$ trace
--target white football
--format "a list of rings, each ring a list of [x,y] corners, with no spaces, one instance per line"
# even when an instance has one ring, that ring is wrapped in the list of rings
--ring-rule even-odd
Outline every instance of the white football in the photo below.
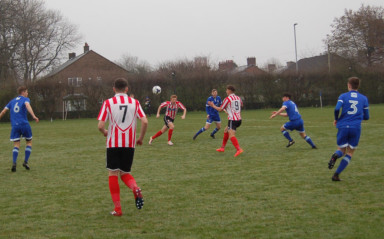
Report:
[[[161,87],[159,86],[154,86],[152,89],[153,94],[157,95],[161,93]]]

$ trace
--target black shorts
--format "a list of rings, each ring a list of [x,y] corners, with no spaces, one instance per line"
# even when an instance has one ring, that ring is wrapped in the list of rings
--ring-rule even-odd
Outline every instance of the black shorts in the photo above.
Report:
[[[133,161],[134,153],[135,149],[133,148],[107,148],[106,155],[106,168],[113,171],[120,170],[124,172],[130,172]]]
[[[241,120],[238,121],[228,120],[228,129],[232,129],[232,130],[236,131],[237,128],[240,127],[240,126],[242,122]]]
[[[169,122],[173,123],[174,122],[174,118],[173,120],[172,118],[168,116],[164,116],[164,121],[166,126],[169,128],[168,123],[171,123]]]

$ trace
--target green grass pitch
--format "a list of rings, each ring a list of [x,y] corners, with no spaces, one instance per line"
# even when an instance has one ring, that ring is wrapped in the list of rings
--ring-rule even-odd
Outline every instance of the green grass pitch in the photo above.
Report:
[[[244,153],[237,158],[232,157],[236,151],[229,140],[225,153],[219,153],[214,150],[221,146],[223,130],[218,131],[214,140],[208,136],[213,127],[193,141],[192,137],[205,123],[205,112],[188,112],[185,120],[176,117],[173,139],[174,147],[167,146],[167,133],[156,139],[152,146],[148,145],[148,139],[164,125],[162,118],[149,117],[149,125],[144,145],[136,149],[132,173],[142,190],[145,201],[143,210],[136,210],[133,195],[120,180],[123,217],[117,218],[108,214],[114,208],[109,193],[107,171],[105,167],[105,138],[97,131],[97,119],[63,120],[31,122],[34,135],[32,154],[30,160],[31,171],[26,171],[21,165],[23,160],[25,143],[22,143],[16,173],[11,173],[12,156],[12,145],[9,141],[10,123],[0,123],[0,238],[381,238],[384,234],[384,105],[372,105],[370,109],[371,119],[364,122],[359,147],[346,170],[341,174],[342,182],[332,182],[331,177],[339,162],[332,171],[327,168],[328,160],[336,148],[336,130],[333,126],[333,108],[299,108],[305,123],[306,132],[320,149],[314,151],[296,132],[290,133],[297,143],[286,149],[287,142],[278,129],[288,118],[280,117],[270,120],[269,116],[272,109],[243,111],[243,123],[236,134]],[[227,121],[222,113],[223,125]]]

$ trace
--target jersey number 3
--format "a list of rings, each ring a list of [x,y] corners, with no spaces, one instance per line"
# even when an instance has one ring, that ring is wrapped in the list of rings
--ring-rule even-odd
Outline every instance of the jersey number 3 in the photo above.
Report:
[[[356,114],[358,110],[356,106],[358,103],[358,101],[353,100],[349,100],[349,103],[351,103],[350,109],[351,107],[352,111],[351,111],[346,112],[350,115]]]

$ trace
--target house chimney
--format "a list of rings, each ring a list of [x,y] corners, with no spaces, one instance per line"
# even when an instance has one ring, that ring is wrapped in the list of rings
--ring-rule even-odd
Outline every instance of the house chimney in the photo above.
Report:
[[[288,61],[290,62],[287,62],[287,68],[290,69],[295,67],[296,63],[292,61]]]
[[[247,66],[256,66],[256,58],[254,57],[248,57],[247,60]]]
[[[85,42],[84,49],[84,53],[88,52],[89,50],[89,45],[86,43]]]
[[[74,59],[76,57],[76,53],[72,52],[73,53],[69,53],[69,60]]]
[[[270,72],[270,73],[275,71],[277,69],[275,64],[268,64],[268,72]]]

